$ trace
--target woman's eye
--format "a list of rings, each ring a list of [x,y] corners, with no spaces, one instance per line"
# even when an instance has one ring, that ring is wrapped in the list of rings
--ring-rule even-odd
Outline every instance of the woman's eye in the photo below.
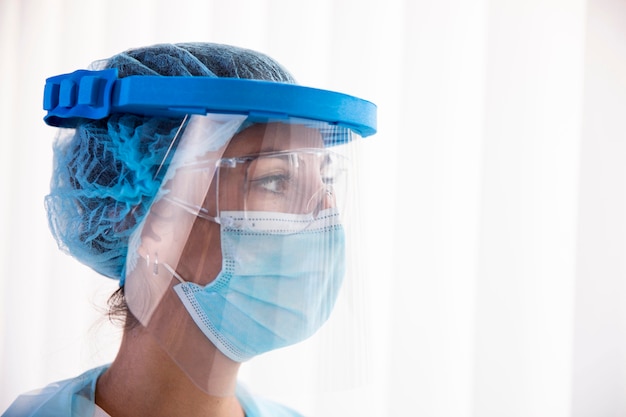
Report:
[[[290,185],[291,179],[288,175],[280,174],[275,175],[271,175],[267,176],[257,179],[253,180],[253,184],[258,187],[266,191],[277,194],[281,194],[286,192]]]

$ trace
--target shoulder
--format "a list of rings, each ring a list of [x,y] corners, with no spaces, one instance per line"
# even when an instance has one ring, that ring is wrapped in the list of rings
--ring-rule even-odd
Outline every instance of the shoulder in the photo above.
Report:
[[[99,376],[106,370],[107,366],[102,366],[88,371],[76,377],[52,383],[42,388],[19,395],[1,417],[39,417],[70,416],[74,417],[92,416],[95,391],[95,384]]]
[[[259,396],[255,396],[250,393],[246,387],[241,384],[237,386],[237,397],[245,411],[247,417],[304,417],[303,415],[293,409]]]

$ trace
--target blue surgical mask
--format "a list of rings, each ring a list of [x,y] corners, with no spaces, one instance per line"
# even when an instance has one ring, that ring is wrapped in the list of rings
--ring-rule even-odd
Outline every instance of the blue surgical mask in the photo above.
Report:
[[[242,362],[262,353],[297,343],[309,337],[321,327],[328,318],[335,303],[345,272],[345,243],[344,232],[335,209],[321,211],[318,216],[305,230],[294,233],[289,232],[300,219],[293,215],[271,213],[271,229],[258,226],[266,222],[267,215],[256,218],[246,212],[245,221],[253,227],[243,228],[221,224],[222,270],[212,282],[205,286],[183,281],[174,288],[192,318],[205,335],[221,352],[234,361]]]

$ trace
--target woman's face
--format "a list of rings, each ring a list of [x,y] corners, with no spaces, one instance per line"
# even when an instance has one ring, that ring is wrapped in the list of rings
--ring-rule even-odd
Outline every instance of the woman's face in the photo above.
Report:
[[[208,340],[192,318],[174,289],[182,281],[205,286],[214,281],[223,270],[222,244],[222,218],[253,212],[264,217],[258,223],[288,220],[297,225],[287,233],[296,233],[308,226],[315,211],[335,207],[335,197],[329,190],[337,186],[330,161],[336,153],[325,150],[323,137],[319,130],[296,124],[271,123],[253,125],[234,136],[222,151],[206,150],[205,135],[182,136],[161,191],[161,196],[152,207],[141,233],[139,252],[144,262],[138,262],[131,279],[127,280],[130,309],[174,358],[180,363],[191,361],[185,370],[206,374],[213,358],[197,359],[215,353],[215,349],[206,349]],[[328,243],[331,235],[324,235],[324,244],[316,241],[304,251],[297,249],[299,253],[313,254],[322,266],[328,264],[328,251],[341,248]],[[235,258],[236,246],[228,255],[247,266],[266,268],[264,264],[255,264],[261,257],[253,250],[245,257]],[[304,267],[300,256],[286,256],[297,261],[290,270]],[[280,241],[271,236],[271,241],[277,241],[276,251],[280,251],[287,240]],[[260,279],[253,286],[261,291],[265,281]],[[273,249],[265,252],[262,259],[268,259],[275,253]],[[202,126],[197,126],[199,134],[203,132]],[[288,249],[298,247],[289,243]]]
[[[224,166],[220,166],[204,199],[203,208],[212,215],[218,216],[222,211],[257,211],[300,214],[333,206],[333,198],[325,193],[325,159],[322,153],[311,152],[311,150],[323,150],[324,146],[322,136],[318,130],[299,125],[270,123],[253,125],[233,137],[223,155]],[[222,269],[220,234],[220,224],[198,216],[195,220],[176,270],[186,280],[205,285],[212,281]],[[303,149],[309,151],[300,153],[294,151]]]

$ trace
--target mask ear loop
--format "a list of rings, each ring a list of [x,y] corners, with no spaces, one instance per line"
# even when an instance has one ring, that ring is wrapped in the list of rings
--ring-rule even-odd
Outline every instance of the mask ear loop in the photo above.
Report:
[[[182,284],[186,283],[186,282],[170,265],[166,263],[161,264],[165,267],[165,269],[169,272]]]

